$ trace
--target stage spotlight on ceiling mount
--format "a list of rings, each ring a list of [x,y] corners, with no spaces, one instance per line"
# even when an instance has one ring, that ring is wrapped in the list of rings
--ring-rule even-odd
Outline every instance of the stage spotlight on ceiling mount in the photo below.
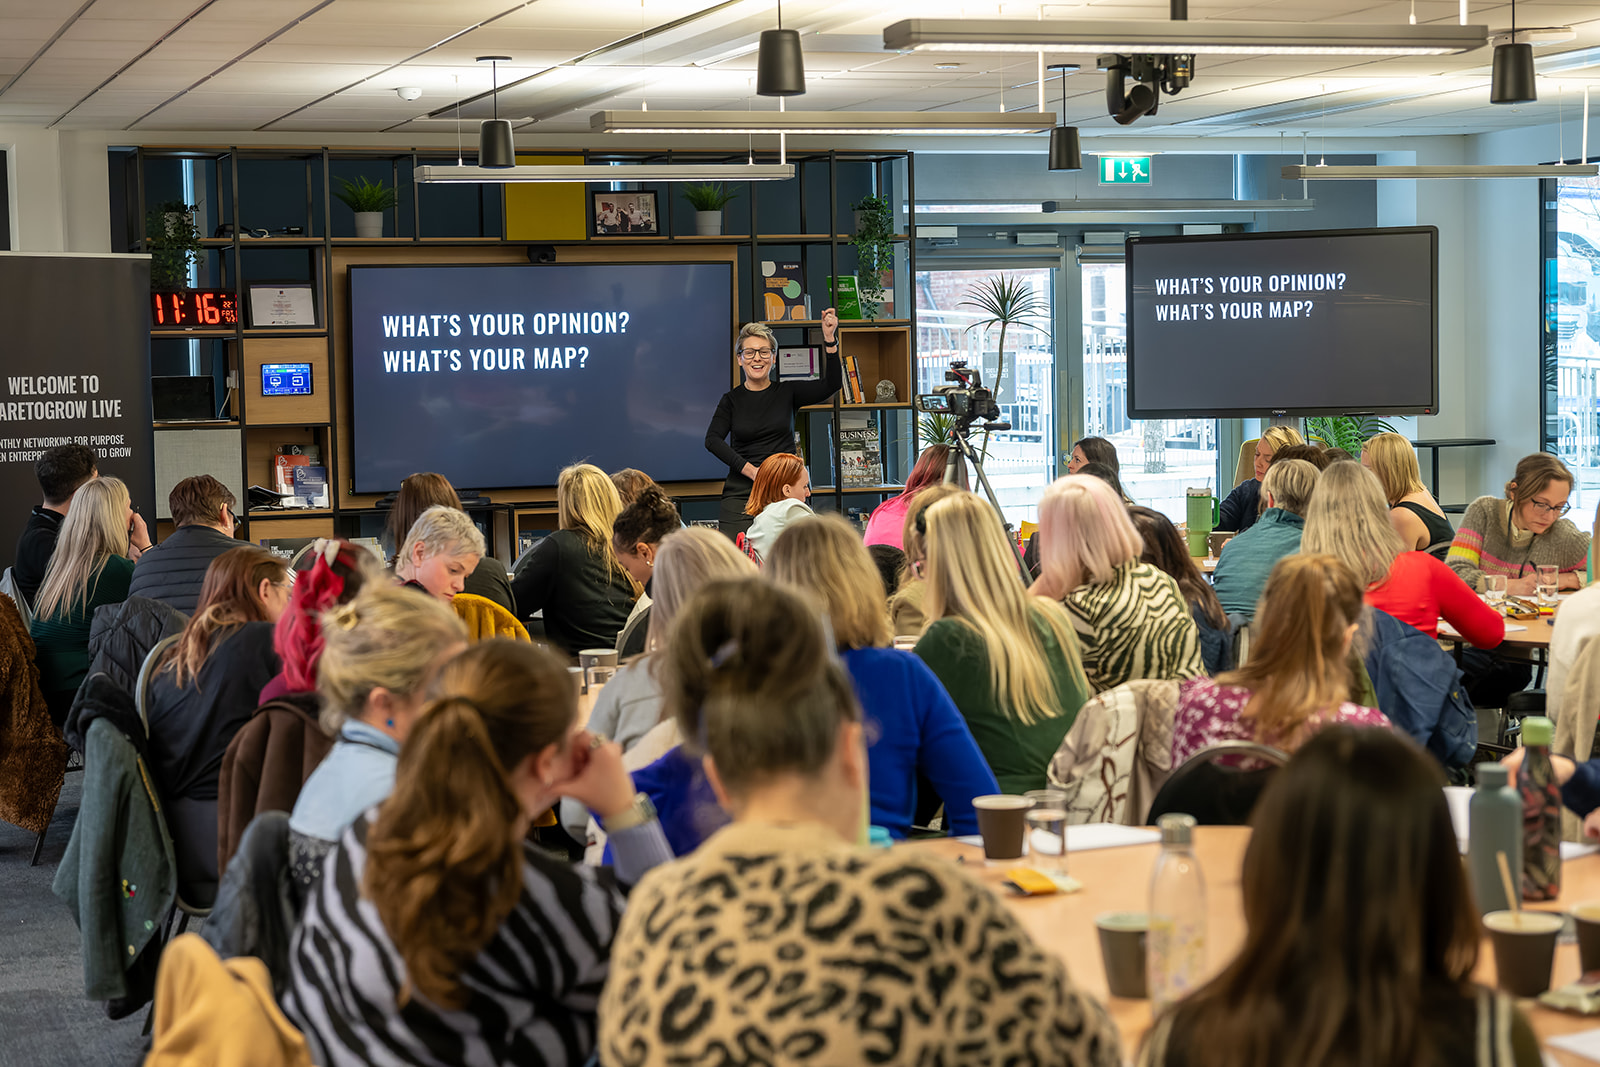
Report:
[[[1098,64],[1106,73],[1107,112],[1119,124],[1128,125],[1145,115],[1157,114],[1161,94],[1176,95],[1189,85],[1194,71],[1193,55],[1135,55],[1107,54],[1099,57]],[[1125,82],[1130,76],[1137,82],[1132,89],[1125,92]]]

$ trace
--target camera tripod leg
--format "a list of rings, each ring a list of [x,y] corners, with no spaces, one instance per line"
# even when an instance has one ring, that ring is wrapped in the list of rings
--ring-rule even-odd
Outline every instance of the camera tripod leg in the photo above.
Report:
[[[945,484],[960,485],[960,468],[963,461],[970,462],[979,483],[1001,521],[1008,545],[1017,563],[1024,587],[1032,585],[1032,578],[1016,539],[1015,530],[1008,520],[987,477],[978,454],[971,444],[964,430],[957,426],[951,430],[954,447],[950,449],[945,476]]]

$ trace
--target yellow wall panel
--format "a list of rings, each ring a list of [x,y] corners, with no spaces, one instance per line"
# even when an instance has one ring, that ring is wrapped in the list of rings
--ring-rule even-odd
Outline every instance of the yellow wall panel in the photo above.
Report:
[[[506,239],[512,241],[583,240],[587,235],[587,206],[584,199],[586,187],[584,183],[524,183],[509,183],[505,187]],[[550,165],[581,164],[585,161],[581,155],[518,155],[515,159],[519,165]]]

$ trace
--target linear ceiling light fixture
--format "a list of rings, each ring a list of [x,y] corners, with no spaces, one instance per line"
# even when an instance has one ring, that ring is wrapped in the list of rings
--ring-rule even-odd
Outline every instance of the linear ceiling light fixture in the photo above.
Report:
[[[614,134],[797,134],[801,135],[904,134],[992,134],[1044,132],[1055,124],[1055,116],[1048,112],[951,112],[927,111],[884,112],[866,111],[635,111],[603,110],[591,115],[591,131]]]
[[[502,169],[516,167],[513,133],[510,121],[498,118],[497,64],[501,61],[511,61],[509,56],[479,56],[477,63],[491,63],[492,91],[495,117],[481,122],[478,164],[480,168]]]
[[[423,165],[416,168],[414,180],[419,184],[442,183],[597,182],[715,182],[769,180],[785,180],[795,176],[794,164],[686,164],[593,164],[537,166],[516,166],[504,168],[464,167]]]
[[[1589,177],[1600,175],[1600,164],[1584,164],[1576,165],[1551,164],[1547,165],[1476,165],[1348,166],[1291,165],[1282,167],[1281,175],[1284,180],[1375,180],[1540,178]]]
[[[962,52],[995,51],[1156,54],[1372,55],[1377,56],[1458,54],[1482,47],[1488,42],[1488,28],[1480,25],[1328,24],[1211,20],[1131,20],[913,19],[896,22],[883,30],[884,47],[888,50]]]

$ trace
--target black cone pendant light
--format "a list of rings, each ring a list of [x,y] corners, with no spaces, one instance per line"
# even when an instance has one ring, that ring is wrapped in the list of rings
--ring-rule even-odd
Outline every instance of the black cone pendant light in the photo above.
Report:
[[[1498,104],[1531,102],[1537,99],[1535,71],[1531,44],[1516,42],[1515,0],[1511,4],[1512,31],[1510,43],[1497,45],[1493,53],[1490,103]]]
[[[1052,171],[1078,171],[1082,169],[1081,145],[1078,128],[1059,125],[1051,129],[1048,169]],[[1074,64],[1055,64],[1049,68],[1061,70],[1062,86],[1062,116],[1064,121],[1065,111],[1065,77],[1080,68]]]
[[[511,60],[506,56],[479,56],[477,62],[490,62],[492,66],[492,87],[495,118],[481,122],[478,166],[485,168],[510,168],[516,165],[513,135],[510,121],[498,118],[497,62]]]
[[[756,94],[764,96],[789,96],[802,95],[806,92],[803,56],[799,34],[796,30],[782,28],[780,0],[777,11],[779,28],[760,32],[759,43]]]

